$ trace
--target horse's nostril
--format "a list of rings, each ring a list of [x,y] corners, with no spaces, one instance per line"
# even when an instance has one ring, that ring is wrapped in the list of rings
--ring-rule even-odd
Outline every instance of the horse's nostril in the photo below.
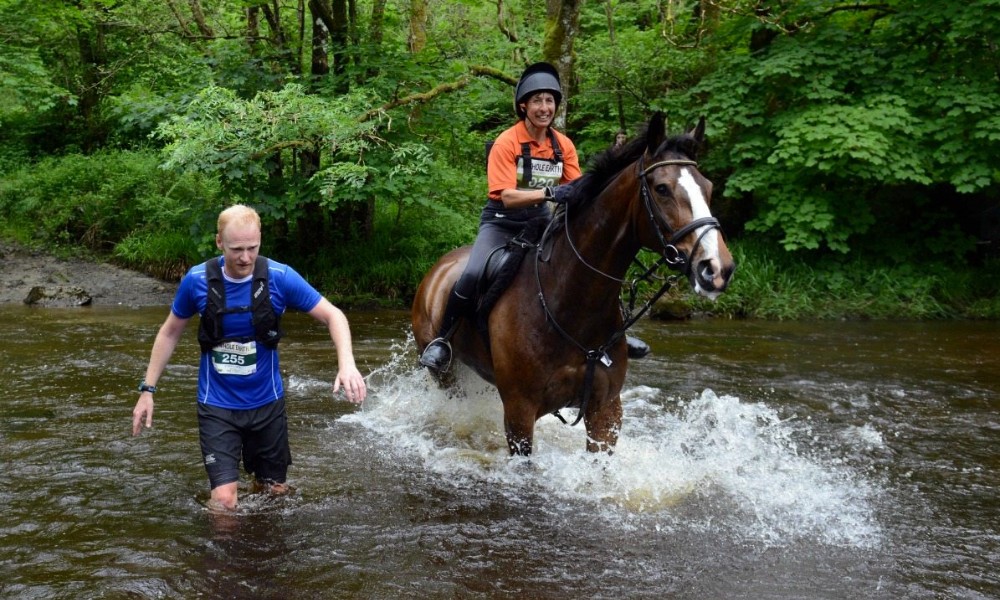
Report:
[[[704,260],[699,263],[699,271],[698,269],[699,278],[704,282],[713,282],[715,275],[715,271],[713,261],[709,260]]]

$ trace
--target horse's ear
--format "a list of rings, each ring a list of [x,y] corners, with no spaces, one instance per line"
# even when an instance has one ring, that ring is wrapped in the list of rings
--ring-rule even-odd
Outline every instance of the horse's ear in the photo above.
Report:
[[[650,155],[654,154],[666,137],[666,119],[662,112],[657,112],[652,117],[649,122],[647,129],[647,150]]]
[[[699,147],[703,146],[704,142],[705,130],[705,117],[701,116],[697,124],[688,134],[693,137],[697,143]]]

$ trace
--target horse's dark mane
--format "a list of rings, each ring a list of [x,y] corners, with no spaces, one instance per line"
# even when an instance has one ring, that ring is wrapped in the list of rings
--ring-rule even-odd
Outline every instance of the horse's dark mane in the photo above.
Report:
[[[589,162],[583,175],[575,186],[574,192],[567,202],[572,205],[583,205],[596,198],[621,171],[635,162],[645,153],[648,145],[648,125],[634,138],[630,140],[621,148],[611,148],[594,156]],[[689,132],[670,137],[663,141],[652,155],[658,156],[671,152],[696,161],[700,143]]]

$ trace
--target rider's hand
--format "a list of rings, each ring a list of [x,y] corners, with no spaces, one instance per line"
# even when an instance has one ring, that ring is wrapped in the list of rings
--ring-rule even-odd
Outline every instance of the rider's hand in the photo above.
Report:
[[[574,185],[569,184],[563,184],[565,185],[553,186],[548,186],[544,188],[544,199],[559,204],[565,204],[572,194]]]

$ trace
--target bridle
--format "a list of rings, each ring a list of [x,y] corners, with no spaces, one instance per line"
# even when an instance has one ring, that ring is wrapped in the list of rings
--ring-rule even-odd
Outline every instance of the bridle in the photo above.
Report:
[[[645,155],[637,161],[640,184],[640,195],[649,220],[654,226],[654,230],[663,249],[661,253],[662,263],[668,264],[672,268],[679,270],[685,275],[689,275],[691,266],[685,254],[676,248],[676,244],[690,233],[704,226],[708,226],[699,236],[692,247],[693,251],[698,247],[705,236],[712,230],[721,228],[719,221],[713,217],[704,217],[695,219],[676,230],[672,229],[659,210],[654,210],[654,204],[647,180],[649,173],[663,166],[692,166],[697,167],[697,162],[687,159],[669,159],[657,162],[643,169]]]
[[[594,371],[598,361],[608,368],[613,364],[608,352],[659,298],[667,292],[681,275],[689,276],[691,267],[688,257],[675,245],[689,234],[703,227],[707,227],[698,237],[692,247],[692,255],[707,234],[714,229],[722,229],[720,224],[715,217],[704,217],[694,220],[675,230],[667,222],[661,211],[655,209],[647,179],[650,173],[663,166],[697,166],[697,162],[689,159],[668,159],[656,162],[644,168],[644,155],[637,162],[637,174],[640,184],[640,195],[645,211],[662,248],[659,259],[650,268],[635,260],[645,271],[629,284],[629,307],[622,327],[615,331],[604,344],[595,349],[587,349],[560,325],[549,308],[544,295],[539,266],[543,262],[541,248],[536,253],[535,272],[539,298],[546,318],[561,336],[572,343],[586,355],[586,367],[583,396],[577,418],[571,425],[577,425],[584,415],[591,393]],[[638,283],[651,280],[663,264],[681,273],[666,278],[656,293],[634,312]],[[580,253],[573,242],[569,228],[568,205],[563,205],[563,226],[568,244],[576,257],[583,265],[601,276],[624,285],[626,280],[609,274],[590,264]],[[555,220],[553,218],[542,237],[542,245],[549,237]],[[566,422],[557,410],[554,415]]]

